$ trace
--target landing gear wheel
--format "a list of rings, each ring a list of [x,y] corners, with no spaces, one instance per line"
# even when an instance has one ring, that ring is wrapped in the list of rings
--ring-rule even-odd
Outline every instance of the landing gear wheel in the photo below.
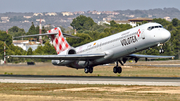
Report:
[[[89,69],[89,73],[93,73],[93,67],[90,67]]]
[[[115,66],[113,69],[113,72],[116,73],[121,73],[122,72],[122,68],[120,67]]]
[[[164,50],[162,49],[159,50],[160,53],[164,53]]]
[[[118,73],[121,73],[122,72],[122,68],[120,67],[118,67],[117,70]]]
[[[87,73],[89,72],[89,70],[86,66],[86,68],[84,68],[84,72]]]
[[[116,66],[113,68],[113,72],[116,73],[117,73],[118,68]]]
[[[89,66],[85,68],[84,67],[84,72],[87,73],[93,73],[93,67],[89,67]]]

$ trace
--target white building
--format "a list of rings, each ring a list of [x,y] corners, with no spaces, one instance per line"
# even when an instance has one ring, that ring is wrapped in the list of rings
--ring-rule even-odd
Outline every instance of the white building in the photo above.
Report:
[[[171,18],[167,16],[168,17],[164,17],[165,20],[170,21],[171,21]]]
[[[43,16],[43,13],[34,13],[33,16],[38,16],[39,15]]]
[[[128,21],[114,21],[118,24],[129,24],[133,27],[137,26],[136,25],[135,23]],[[110,25],[110,21],[98,21],[98,25],[101,25],[106,24]]]
[[[52,16],[56,16],[58,14],[53,12],[51,13],[47,13],[44,15],[48,16],[46,15]]]
[[[60,12],[64,15],[62,16],[70,16],[74,14],[71,12]]]
[[[41,22],[45,22],[46,22],[45,19],[37,19],[35,20],[38,22],[40,22],[40,21],[41,20]]]
[[[0,60],[0,64],[4,64],[4,61],[2,60]]]
[[[137,23],[145,21],[152,22],[153,19],[149,18],[137,18],[133,19],[129,19],[128,21],[114,21],[118,24],[129,24],[133,27],[134,27],[138,24]],[[110,25],[110,19],[109,21],[103,20],[105,21],[98,21],[98,25],[101,25],[106,24]]]
[[[21,47],[24,51],[25,50],[26,51],[31,47],[34,52],[35,48],[36,50],[38,46],[39,46],[40,42],[38,42],[35,40],[29,40],[31,41],[27,40],[13,40],[14,47],[15,46]]]

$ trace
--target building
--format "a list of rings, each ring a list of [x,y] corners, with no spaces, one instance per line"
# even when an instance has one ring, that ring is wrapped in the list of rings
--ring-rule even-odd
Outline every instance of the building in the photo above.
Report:
[[[37,42],[36,39],[32,38],[29,40],[13,40],[14,47],[15,46],[17,46],[22,48],[23,50],[28,51],[29,48],[31,47],[34,52],[35,48],[36,50],[38,46],[39,46],[40,42]]]
[[[58,14],[56,13],[52,13],[54,12],[50,13],[47,13],[44,15],[48,16],[46,15],[52,16],[56,16]]]
[[[2,60],[0,60],[0,64],[4,64],[4,61]]]
[[[22,16],[27,19],[33,18],[32,17],[32,16]]]
[[[127,20],[130,21],[133,26],[133,27],[137,25],[137,23],[140,23],[144,21],[152,22],[153,19],[149,18],[133,18],[135,19],[131,19]]]
[[[135,27],[137,24],[138,23],[145,21],[152,22],[153,19],[149,18],[137,18],[133,19],[129,19],[128,21],[114,21],[118,24],[129,24],[133,27]],[[110,20],[107,21],[105,20],[101,21],[98,21],[98,25],[101,25],[106,24],[110,25]]]
[[[130,24],[132,27],[137,26],[133,24],[129,21],[114,21],[118,24]],[[110,21],[98,21],[98,25],[101,25],[106,24],[110,25]]]
[[[165,20],[170,21],[171,21],[171,18],[167,16],[168,17],[164,17]]]
[[[36,19],[37,23],[38,22],[42,21],[40,22],[46,22],[45,19]]]
[[[1,21],[2,20],[0,23],[5,23],[9,22],[9,19],[11,18],[7,17],[1,17]]]
[[[64,15],[62,16],[70,16],[74,14],[71,12],[60,12]]]
[[[39,15],[43,16],[43,13],[34,13],[33,16],[39,16]]]

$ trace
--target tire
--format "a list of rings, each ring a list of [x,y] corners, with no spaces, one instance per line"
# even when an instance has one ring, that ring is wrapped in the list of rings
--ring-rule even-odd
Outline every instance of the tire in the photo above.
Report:
[[[119,66],[117,70],[119,74],[120,73],[122,72],[122,68],[120,67]]]
[[[113,70],[114,73],[117,73],[117,67],[114,67]]]
[[[160,53],[164,53],[164,50],[162,49],[159,50]]]
[[[84,72],[87,73],[89,72],[89,69],[88,68],[84,68]]]
[[[90,67],[89,69],[89,73],[93,73],[93,67]]]

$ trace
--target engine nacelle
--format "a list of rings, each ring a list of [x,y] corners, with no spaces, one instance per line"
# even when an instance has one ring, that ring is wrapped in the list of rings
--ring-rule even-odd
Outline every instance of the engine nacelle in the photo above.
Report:
[[[68,50],[67,53],[68,54],[76,54],[76,50],[72,48]]]
[[[76,50],[73,48],[69,48],[71,49],[68,49],[60,53],[59,55],[67,55],[72,54],[76,54]]]
[[[52,60],[52,64],[55,65],[65,66],[71,63],[72,62],[74,61],[70,60]],[[73,48],[69,48],[71,49],[67,49],[67,50],[60,53],[59,55],[63,55],[76,54],[76,50]]]
[[[59,65],[65,61],[63,60],[53,60],[51,61],[53,65]]]

